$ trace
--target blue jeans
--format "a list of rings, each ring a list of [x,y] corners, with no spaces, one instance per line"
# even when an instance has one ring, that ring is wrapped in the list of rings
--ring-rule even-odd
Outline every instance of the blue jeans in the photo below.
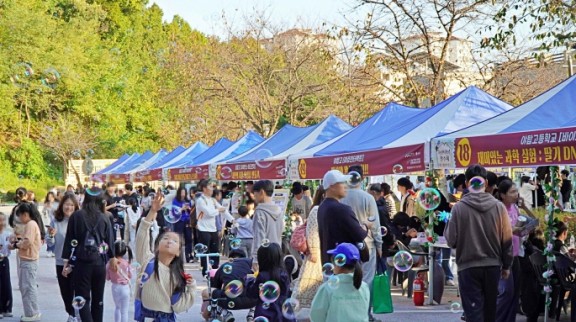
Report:
[[[451,249],[449,248],[441,248],[440,251],[440,255],[438,258],[439,263],[442,267],[445,274],[446,280],[453,280],[454,278],[452,271],[451,273],[450,265]]]

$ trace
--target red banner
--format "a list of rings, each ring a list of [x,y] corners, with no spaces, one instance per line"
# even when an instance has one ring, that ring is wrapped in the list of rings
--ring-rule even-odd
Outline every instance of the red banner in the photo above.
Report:
[[[298,172],[301,179],[321,179],[327,171],[335,169],[347,174],[348,166],[361,164],[365,176],[371,176],[398,173],[421,171],[425,169],[424,153],[424,144],[418,144],[409,146],[362,152],[333,156],[329,156],[305,159],[298,160]]]
[[[134,174],[134,182],[149,182],[153,181],[162,180],[162,169],[154,169],[150,170],[140,171]]]
[[[199,166],[176,168],[168,169],[168,179],[171,181],[197,181],[209,177],[209,165],[201,165]]]
[[[476,137],[460,138],[454,140],[452,149],[445,149],[437,148],[442,144],[451,144],[442,139],[436,145],[437,158],[448,160],[453,157],[455,166],[461,168],[467,167],[471,164],[480,164],[487,167],[555,165],[562,164],[576,164],[576,127],[562,129],[544,130]]]
[[[216,179],[221,180],[253,180],[268,179],[272,180],[279,179],[285,179],[287,173],[286,160],[263,161],[231,164],[222,164],[217,166],[216,171]]]
[[[109,177],[109,181],[110,181],[116,184],[122,184],[129,183],[130,181],[130,174],[110,174]]]
[[[107,175],[105,174],[92,174],[91,176],[91,180],[95,182],[106,182],[107,180]]]

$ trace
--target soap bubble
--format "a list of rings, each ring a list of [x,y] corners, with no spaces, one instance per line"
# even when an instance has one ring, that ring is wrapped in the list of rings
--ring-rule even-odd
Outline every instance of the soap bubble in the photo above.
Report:
[[[263,302],[262,307],[264,310],[268,310],[270,307],[270,303],[264,303]]]
[[[347,259],[345,254],[337,254],[334,258],[334,264],[337,266],[341,267],[345,265],[346,265],[346,263]]]
[[[265,303],[272,303],[276,301],[279,297],[280,295],[280,286],[274,281],[268,281],[264,283],[260,289],[259,295],[261,300]]]
[[[332,289],[334,289],[338,288],[339,284],[339,280],[338,276],[334,275],[332,276],[330,276],[327,282],[328,286]]]
[[[268,318],[261,316],[257,317],[254,320],[254,322],[269,322]]]
[[[270,150],[266,149],[257,150],[254,157],[256,165],[260,168],[267,168],[271,166],[272,162],[265,160],[270,158],[274,155],[273,154]]]
[[[229,301],[231,302],[228,302],[228,308],[233,309],[235,307],[235,303],[233,301]]]
[[[404,272],[408,271],[412,268],[413,264],[413,258],[411,254],[409,252],[405,251],[399,251],[394,255],[393,260],[394,267],[399,271]]]
[[[72,307],[76,310],[81,310],[84,306],[86,304],[86,300],[81,296],[76,296],[75,298],[74,296],[72,303]]]
[[[13,72],[10,78],[13,84],[18,87],[25,87],[29,84],[30,78],[34,75],[34,71],[31,64],[23,62],[15,65],[12,69]]]
[[[141,267],[140,263],[136,262],[132,262],[131,265],[131,270],[134,272],[138,272],[141,268]]]
[[[225,274],[231,274],[233,269],[232,265],[231,265],[227,263],[228,264],[223,265],[223,268],[222,269]]]
[[[461,313],[461,304],[457,302],[453,302],[450,307],[450,311],[453,313]]]
[[[108,247],[109,247],[107,243],[103,242],[99,245],[98,250],[101,255],[102,253],[102,255],[107,253],[108,249]]]
[[[71,240],[71,246],[73,247],[77,247],[78,243],[79,242],[75,239]]]
[[[171,210],[165,209],[168,211],[163,211],[163,216],[166,222],[173,224],[179,222],[182,217],[182,212],[180,207],[179,207],[174,208],[173,206]],[[180,211],[177,210],[180,209]]]
[[[215,261],[211,259],[210,258],[209,263],[211,266],[214,265]]]
[[[236,238],[230,241],[230,248],[234,250],[236,250],[240,248],[241,246],[241,240],[237,238]]]
[[[387,236],[388,232],[388,228],[385,226],[381,226],[380,229],[382,237],[383,237]]]
[[[362,181],[362,177],[359,172],[355,171],[352,171],[348,173],[349,177],[348,178],[348,185],[354,187],[359,185]]]
[[[417,200],[421,207],[425,210],[433,210],[437,208],[440,204],[441,198],[440,193],[437,189],[433,188],[424,188],[418,192]]]
[[[52,89],[55,89],[58,84],[60,78],[60,74],[59,73],[56,69],[52,68],[47,68],[43,73],[41,81],[43,85],[48,87]]]
[[[333,275],[334,275],[334,265],[331,263],[325,263],[322,268],[322,272],[324,277],[329,277]]]
[[[233,280],[226,285],[224,291],[227,297],[232,298],[236,298],[242,294],[243,293],[243,289],[244,287],[241,281],[237,280]]]
[[[469,182],[468,191],[472,193],[477,193],[484,192],[486,187],[486,180],[481,177],[477,176],[472,178]]]
[[[204,254],[208,251],[208,247],[206,245],[199,243],[194,246],[194,250],[197,255],[200,254]]]
[[[289,298],[284,301],[284,302],[282,306],[282,311],[283,315],[286,319],[295,320],[297,314],[300,309],[300,304],[298,300],[293,298]]]
[[[270,243],[270,240],[268,239],[263,239],[261,243],[261,247],[269,247]]]

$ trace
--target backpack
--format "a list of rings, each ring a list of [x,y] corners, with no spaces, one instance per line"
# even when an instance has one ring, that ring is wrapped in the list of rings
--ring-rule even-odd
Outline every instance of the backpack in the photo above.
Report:
[[[148,263],[139,278],[139,281],[137,281],[137,296],[134,303],[135,304],[134,317],[135,321],[144,321],[145,318],[154,318],[154,316],[147,316],[148,310],[144,310],[144,308],[141,299],[141,295],[143,286],[150,278],[154,272],[154,257]],[[181,296],[180,292],[173,294],[172,295],[170,300],[172,305],[176,304],[180,300]]]
[[[301,253],[306,253],[308,250],[306,234],[306,230],[307,224],[305,223],[293,229],[292,235],[290,241],[290,246],[294,249]]]
[[[102,219],[100,215],[96,223],[93,227],[89,227],[86,219],[84,222],[87,232],[84,239],[84,251],[88,258],[92,258],[96,255],[99,255],[99,247],[102,243],[102,239],[99,232],[97,230]]]

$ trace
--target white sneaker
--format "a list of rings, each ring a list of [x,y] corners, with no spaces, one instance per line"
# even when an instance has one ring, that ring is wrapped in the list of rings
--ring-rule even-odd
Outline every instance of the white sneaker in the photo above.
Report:
[[[10,312],[6,312],[2,314],[4,317],[13,317],[13,314]]]
[[[455,282],[452,280],[447,280],[445,284],[449,286],[455,286]]]
[[[3,314],[0,314],[0,319],[3,319]]]
[[[75,317],[71,316],[70,315],[67,321],[68,322],[77,322]]]
[[[29,317],[22,316],[20,320],[22,322],[28,322],[41,321],[41,314],[39,313],[33,316]]]

